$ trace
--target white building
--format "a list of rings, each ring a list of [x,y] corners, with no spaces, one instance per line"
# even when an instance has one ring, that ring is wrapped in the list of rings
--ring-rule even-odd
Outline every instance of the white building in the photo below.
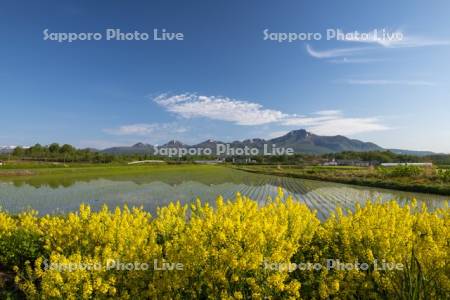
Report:
[[[198,160],[194,161],[194,163],[201,164],[212,164],[210,165],[224,163],[224,160],[218,159],[216,160]]]
[[[162,164],[166,163],[165,161],[161,160],[144,160],[142,161],[133,161],[128,163],[128,165],[143,164]]]
[[[404,166],[410,166],[427,167],[432,167],[433,165],[433,163],[382,163],[381,166],[386,167]]]
[[[323,163],[323,166],[338,166],[338,164],[335,160],[334,158],[332,161],[328,161]]]

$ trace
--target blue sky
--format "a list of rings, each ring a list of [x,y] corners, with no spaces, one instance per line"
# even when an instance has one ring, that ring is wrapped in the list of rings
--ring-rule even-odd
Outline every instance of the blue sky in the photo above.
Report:
[[[384,147],[450,152],[450,20],[448,16],[450,1],[434,1],[432,5],[424,1],[376,1],[364,3],[360,1],[102,1],[4,1],[0,1],[0,145],[25,145],[56,142],[99,148],[143,142],[160,144],[174,138],[191,144],[211,138],[227,141],[252,137],[271,138],[294,129],[305,128],[317,134],[328,135],[340,134],[376,143]],[[111,40],[62,42],[44,40],[44,30],[53,33],[105,32],[107,28],[152,33],[156,29],[184,33],[183,41],[135,41],[115,41]],[[344,33],[361,32],[368,33],[376,29],[401,34],[403,39],[393,41],[351,38],[341,41],[326,39],[326,29],[341,29]],[[322,34],[322,40],[283,42],[263,39],[266,28],[269,33],[309,32]]]

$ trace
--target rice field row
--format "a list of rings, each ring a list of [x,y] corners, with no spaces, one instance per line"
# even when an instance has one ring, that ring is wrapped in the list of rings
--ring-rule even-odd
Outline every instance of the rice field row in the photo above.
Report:
[[[198,175],[191,178],[185,173],[181,179],[178,173],[174,172],[172,177],[167,175],[159,181],[153,173],[150,177],[141,176],[137,177],[103,178],[88,181],[84,180],[77,181],[69,186],[54,186],[42,184],[38,186],[26,184],[16,185],[6,182],[0,182],[0,207],[12,213],[16,213],[29,209],[36,209],[42,214],[64,213],[78,209],[80,203],[87,203],[96,208],[100,208],[104,203],[111,207],[126,205],[132,206],[142,206],[147,210],[154,213],[158,207],[177,200],[186,203],[193,201],[198,197],[205,201],[213,202],[218,195],[222,195],[226,199],[232,199],[237,192],[256,200],[263,205],[270,197],[274,198],[279,186],[284,189],[285,194],[291,194],[299,201],[306,204],[309,208],[316,211],[319,218],[324,219],[337,207],[354,210],[356,204],[371,200],[387,201],[396,198],[402,205],[417,197],[418,202],[425,201],[430,208],[443,206],[447,198],[443,196],[403,192],[300,179],[256,174],[233,170],[231,174],[229,169],[221,171],[225,168],[218,168],[214,175],[214,183],[206,173],[203,177]]]

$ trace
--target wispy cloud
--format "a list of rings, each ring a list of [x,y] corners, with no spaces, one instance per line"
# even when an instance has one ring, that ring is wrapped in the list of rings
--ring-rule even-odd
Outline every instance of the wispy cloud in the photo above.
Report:
[[[432,38],[423,36],[408,34],[400,30],[389,32],[385,35],[380,34],[376,34],[374,31],[370,32],[363,33],[359,35],[344,35],[344,39],[341,39],[342,41],[364,43],[373,44],[379,45],[386,48],[401,48],[424,47],[437,46],[450,45],[450,39],[444,39]]]
[[[339,110],[321,110],[323,111],[319,111],[314,114],[325,116],[331,116],[340,115],[342,112]]]
[[[387,61],[387,59],[373,58],[351,58],[343,57],[345,58],[332,59],[328,60],[328,62],[336,64],[358,64],[373,63]]]
[[[338,29],[337,40],[341,41],[350,42],[354,42],[379,45],[385,47],[391,47],[400,43],[406,39],[405,35],[401,30],[392,31],[385,29],[381,30],[375,30],[367,32],[344,32]]]
[[[399,85],[420,86],[434,86],[437,84],[434,82],[418,80],[397,80],[375,79],[363,80],[359,79],[349,79],[342,81],[345,83],[355,85]]]
[[[402,48],[411,47],[420,47],[441,46],[445,46],[450,45],[450,41],[449,39],[445,40],[440,39],[430,38],[418,36],[406,36],[404,39],[398,42],[395,42],[390,45],[387,46],[390,47],[395,47],[399,48],[404,47]]]
[[[312,57],[319,59],[323,59],[333,63],[367,63],[379,61],[381,59],[371,58],[348,58],[358,55],[366,54],[369,52],[385,49],[406,48],[428,47],[437,46],[450,46],[450,39],[443,39],[410,34],[398,30],[383,34],[374,32],[376,31],[358,33],[360,34],[346,34],[344,33],[335,40],[343,42],[366,44],[366,47],[335,48],[324,50],[317,50],[307,43],[306,48],[307,53]]]
[[[166,133],[171,133],[173,134],[186,132],[186,128],[180,126],[175,123],[141,123],[137,124],[122,125],[116,128],[104,129],[104,132],[114,135],[119,135],[144,136],[148,136],[154,134],[159,134],[163,132]]]
[[[267,134],[264,138],[266,138],[270,139],[275,138],[286,135],[289,131],[290,130],[282,130],[278,131],[274,131]]]
[[[368,50],[368,48],[338,48],[327,50],[321,51],[313,49],[308,43],[306,46],[306,50],[310,56],[321,59],[326,58],[333,58],[347,56],[356,54],[366,50]]]
[[[381,131],[389,129],[386,125],[382,124],[379,118],[374,117],[364,118],[351,118],[343,116],[341,113],[335,113],[331,114],[318,114],[307,117],[293,117],[284,121],[283,125],[294,126],[302,126],[317,134],[326,135],[350,135],[367,132]]]
[[[315,133],[321,135],[351,135],[368,132],[381,131],[389,129],[388,127],[380,123],[380,120],[377,118],[351,118],[337,117],[331,119],[325,120],[317,123],[309,127],[309,131],[310,130]]]
[[[266,108],[259,104],[254,102],[232,99],[233,98],[214,96],[204,96],[193,94],[187,94],[173,95],[163,94],[152,99],[157,103],[166,109],[166,110],[184,118],[195,118],[199,117],[206,118],[213,120],[226,121],[237,125],[254,126],[270,124],[279,126],[292,127],[297,127],[301,126],[319,134],[353,134],[371,131],[385,130],[389,128],[382,124],[380,120],[374,117],[366,118],[346,118],[340,110],[325,110],[307,115],[299,115]]]

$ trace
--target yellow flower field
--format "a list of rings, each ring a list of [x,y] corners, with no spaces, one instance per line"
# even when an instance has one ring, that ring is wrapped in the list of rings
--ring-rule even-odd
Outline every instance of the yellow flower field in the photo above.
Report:
[[[50,216],[38,217],[36,212],[27,212],[15,217],[0,211],[0,274],[13,274],[14,282],[8,281],[6,276],[0,277],[0,297],[39,299],[289,299],[440,299],[450,296],[450,211],[448,207],[432,212],[414,205],[401,207],[394,201],[386,204],[370,203],[352,213],[338,211],[322,224],[313,211],[280,192],[279,196],[263,206],[258,206],[257,202],[238,194],[234,200],[226,201],[219,196],[214,206],[197,202],[189,207],[174,203],[159,209],[155,218],[141,209],[117,208],[111,212],[106,206],[100,212],[92,212],[89,206],[81,206],[78,212],[62,216]]]

